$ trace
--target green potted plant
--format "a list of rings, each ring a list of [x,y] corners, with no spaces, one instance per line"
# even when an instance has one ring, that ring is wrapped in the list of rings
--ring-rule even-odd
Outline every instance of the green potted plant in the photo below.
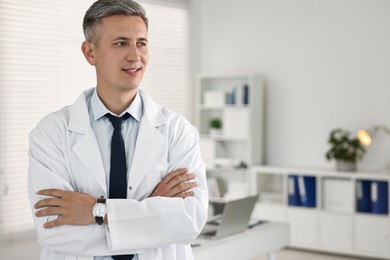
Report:
[[[217,118],[212,118],[209,122],[210,131],[210,135],[214,136],[215,135],[220,135],[222,130],[222,123],[221,119]]]
[[[365,153],[365,149],[357,137],[352,137],[350,131],[338,128],[331,132],[328,141],[331,147],[326,154],[326,158],[329,160],[336,159],[336,166],[337,170],[342,171],[356,171],[356,167],[357,161],[362,159]]]

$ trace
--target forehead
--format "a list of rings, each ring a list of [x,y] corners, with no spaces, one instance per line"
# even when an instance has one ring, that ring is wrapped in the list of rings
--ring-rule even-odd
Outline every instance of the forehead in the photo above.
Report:
[[[137,16],[112,15],[112,16],[102,18],[100,27],[102,35],[100,36],[112,37],[116,37],[120,34],[121,36],[130,37],[130,36],[134,37],[138,37],[147,38],[148,31],[145,23],[141,17]]]

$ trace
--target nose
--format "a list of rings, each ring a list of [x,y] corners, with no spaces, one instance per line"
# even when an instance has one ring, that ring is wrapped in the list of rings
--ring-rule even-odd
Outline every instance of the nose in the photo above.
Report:
[[[133,45],[129,46],[128,52],[126,58],[127,61],[136,62],[140,61],[140,54],[136,44],[131,44]]]

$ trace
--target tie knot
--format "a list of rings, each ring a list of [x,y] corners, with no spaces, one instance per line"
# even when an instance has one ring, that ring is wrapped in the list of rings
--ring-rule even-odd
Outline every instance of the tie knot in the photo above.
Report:
[[[112,124],[115,130],[116,129],[121,129],[122,120],[123,121],[124,121],[130,117],[130,115],[131,114],[127,113],[121,117],[119,117],[112,115],[108,113],[105,115],[108,117]]]

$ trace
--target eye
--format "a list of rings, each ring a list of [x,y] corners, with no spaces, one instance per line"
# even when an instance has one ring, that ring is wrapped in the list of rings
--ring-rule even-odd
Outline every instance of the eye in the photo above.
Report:
[[[138,42],[137,45],[139,46],[143,46],[141,47],[147,46],[147,42],[143,41],[142,42]]]
[[[126,46],[127,43],[123,41],[122,42],[118,42],[114,43],[114,45],[119,46]]]

